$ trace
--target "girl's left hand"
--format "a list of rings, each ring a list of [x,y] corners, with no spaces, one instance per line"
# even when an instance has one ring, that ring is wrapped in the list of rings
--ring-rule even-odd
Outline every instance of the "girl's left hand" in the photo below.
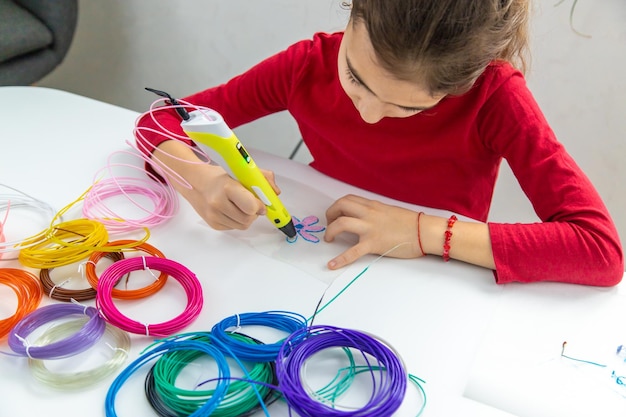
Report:
[[[337,269],[352,263],[366,254],[376,254],[399,258],[416,258],[421,256],[417,233],[417,219],[418,213],[407,209],[386,204],[354,195],[348,195],[341,198],[331,205],[326,212],[327,224],[324,240],[331,243],[336,236],[344,232],[353,233],[359,237],[358,243],[328,262],[329,269]]]

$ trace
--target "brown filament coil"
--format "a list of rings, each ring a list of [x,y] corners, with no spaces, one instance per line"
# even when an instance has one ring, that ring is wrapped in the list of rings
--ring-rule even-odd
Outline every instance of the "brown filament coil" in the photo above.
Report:
[[[58,284],[55,284],[50,275],[50,272],[53,268],[40,269],[39,279],[43,288],[43,291],[51,298],[59,301],[70,302],[73,300],[78,301],[84,301],[94,299],[96,296],[96,289],[93,288],[89,282],[89,287],[82,289],[67,289]],[[124,259],[124,254],[121,252],[107,252],[103,256],[115,262]],[[95,272],[95,263],[93,266]],[[84,266],[86,268],[89,263]]]

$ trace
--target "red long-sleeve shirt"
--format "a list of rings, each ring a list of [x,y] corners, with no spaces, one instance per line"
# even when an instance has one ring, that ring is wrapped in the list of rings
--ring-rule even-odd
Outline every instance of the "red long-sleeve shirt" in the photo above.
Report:
[[[423,206],[446,209],[486,223],[501,159],[505,158],[542,222],[531,224],[488,223],[496,268],[495,276],[498,283],[514,282],[554,281],[603,286],[616,285],[624,274],[623,252],[617,232],[605,205],[589,180],[555,137],[520,73],[507,63],[495,62],[488,67],[469,92],[460,96],[448,96],[433,108],[406,118],[385,118],[375,124],[365,123],[339,83],[337,60],[342,33],[320,34],[309,40],[302,41],[267,59],[226,83],[185,98],[188,102],[212,108],[220,112],[229,126],[236,127],[272,113],[287,110],[297,122],[303,138],[313,158],[312,167],[341,181],[399,200]],[[161,123],[172,131],[180,132],[180,118],[173,112],[155,112]],[[146,136],[153,147],[166,139],[149,131]],[[145,117],[139,125],[155,128],[153,122]]]

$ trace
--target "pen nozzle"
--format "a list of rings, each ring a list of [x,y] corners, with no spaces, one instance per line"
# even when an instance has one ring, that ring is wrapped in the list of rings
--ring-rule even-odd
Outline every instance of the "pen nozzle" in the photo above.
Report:
[[[286,235],[290,238],[294,238],[297,234],[296,229],[294,225],[293,220],[290,220],[289,223],[279,229]]]

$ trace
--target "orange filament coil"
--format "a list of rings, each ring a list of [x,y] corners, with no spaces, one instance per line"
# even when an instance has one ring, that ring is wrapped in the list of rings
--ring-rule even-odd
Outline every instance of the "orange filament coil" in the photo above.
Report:
[[[18,301],[16,312],[11,316],[5,319],[0,320],[0,338],[6,336],[15,325],[25,316],[36,309],[40,303],[43,296],[43,292],[38,279],[35,275],[30,272],[24,270],[11,268],[0,268],[0,283],[10,287],[16,294]]]
[[[144,298],[157,292],[164,286],[168,278],[168,274],[161,272],[159,276],[155,279],[153,283],[139,289],[125,290],[113,288],[111,294],[111,298],[122,299],[137,299]],[[163,253],[153,246],[145,242],[137,244],[138,241],[130,240],[120,240],[111,242],[104,246],[132,246],[132,250],[140,250],[152,256],[156,257],[165,258]],[[85,274],[88,281],[93,288],[97,290],[99,277],[96,274],[96,264],[109,252],[93,252],[90,256],[85,269]]]

